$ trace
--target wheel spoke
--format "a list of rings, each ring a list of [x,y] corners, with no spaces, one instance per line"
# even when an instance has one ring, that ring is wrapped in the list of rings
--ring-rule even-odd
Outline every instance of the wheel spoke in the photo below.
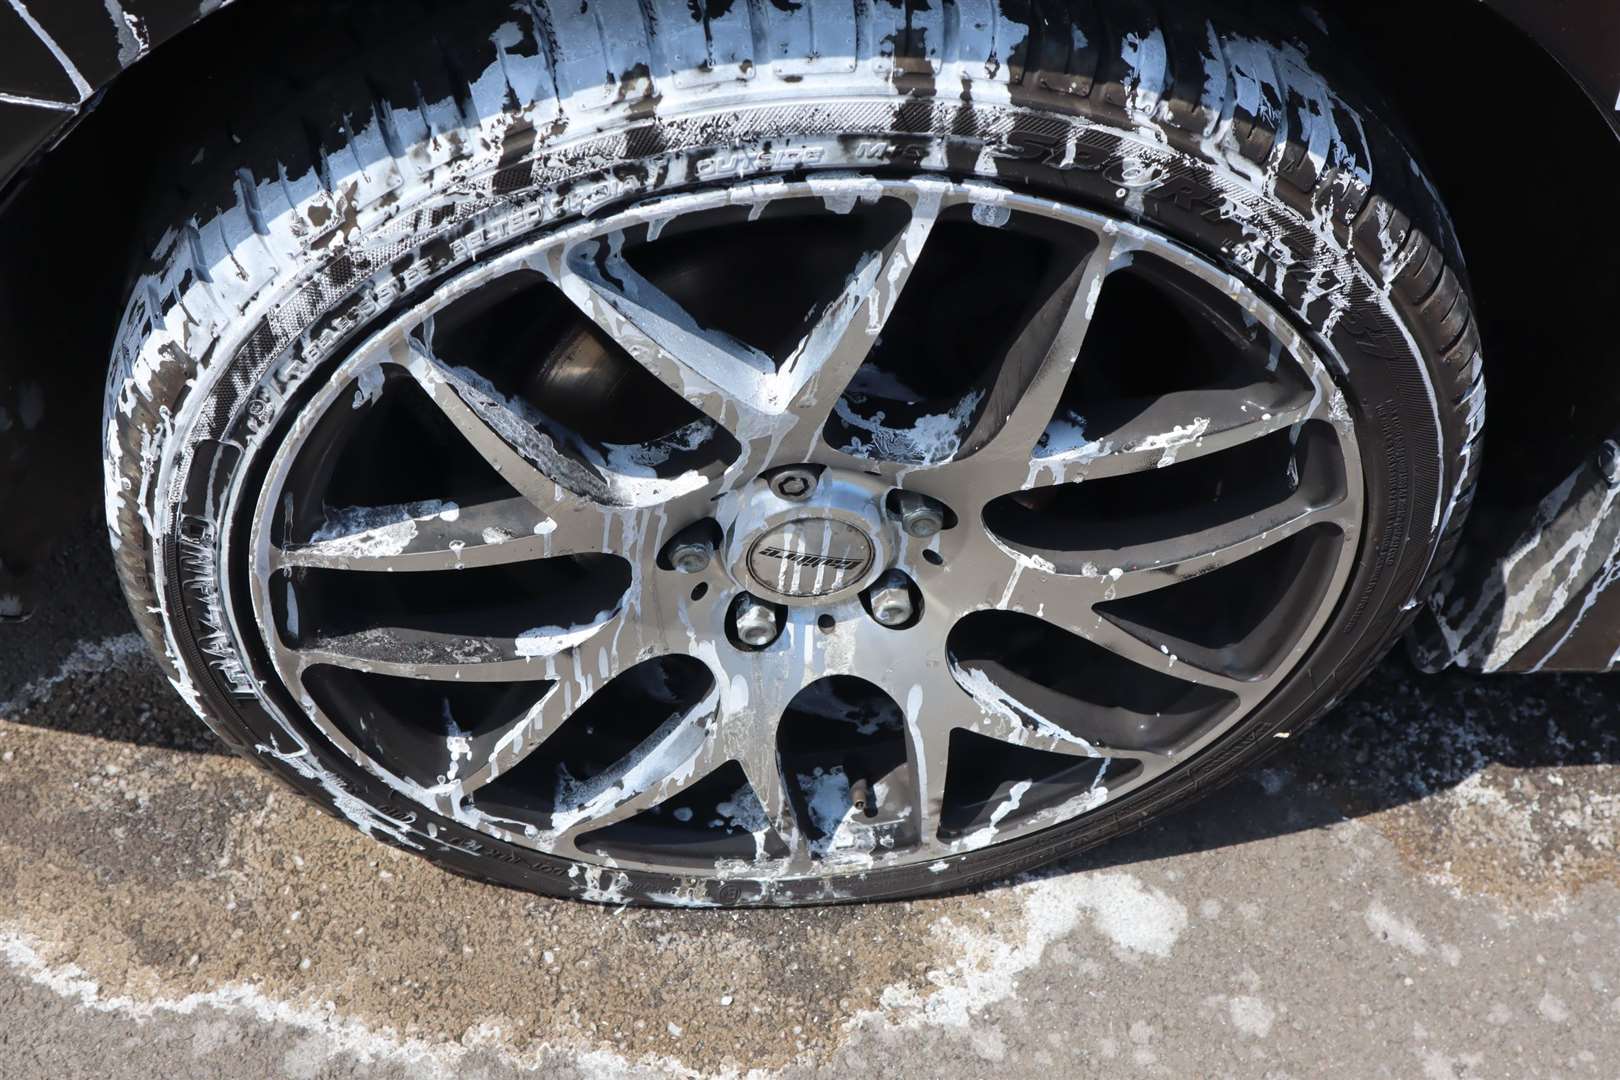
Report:
[[[774,737],[736,751],[735,755],[750,786],[758,799],[767,823],[786,847],[789,861],[800,865],[809,857],[807,840],[789,796]]]
[[[573,713],[630,665],[613,663],[614,650],[592,648],[588,645],[546,659],[552,683],[541,699],[514,722],[473,742],[470,757],[473,764],[461,786],[461,792],[470,794],[512,769],[551,737]]]
[[[554,838],[572,846],[585,834],[627,819],[668,800],[710,774],[726,760],[719,750],[713,723],[719,699],[718,692],[712,692],[696,705],[672,716],[638,748],[586,785],[575,803],[553,812],[549,830]]]
[[[964,610],[992,607],[1034,614],[1081,634],[1093,623],[1091,605],[1162,589],[1237,563],[1322,523],[1346,527],[1350,509],[1342,497],[1318,503],[1300,491],[1275,506],[1240,519],[1162,540],[1114,549],[1016,551],[987,543],[981,550],[999,551],[1004,569],[1001,574],[951,575],[940,586],[956,591],[953,601]]]
[[[1073,729],[1084,726],[1089,717],[1095,724],[1094,706],[1043,686],[994,661],[974,661],[957,665],[956,676],[983,708],[983,720],[972,725],[970,730],[999,740],[1055,754],[1073,757],[1102,759],[1105,772],[1110,759],[1123,758],[1147,763],[1168,764],[1169,756],[1159,751],[1121,746],[1117,740],[1091,736]],[[1071,724],[1057,723],[1055,716],[1071,717]]]
[[[1015,482],[1021,480],[1076,364],[1093,317],[1104,280],[1117,265],[1114,259],[1117,243],[1115,234],[1098,234],[1095,245],[1054,276],[1043,301],[1019,331],[1000,368],[974,431],[964,439],[960,457],[975,459],[975,470],[986,470]]]
[[[688,313],[634,269],[622,255],[623,233],[584,242],[571,250],[551,252],[538,266],[579,310],[651,374],[710,418],[744,440],[761,428],[769,428],[767,384],[775,365],[770,357],[722,333],[700,327]]]
[[[915,200],[909,221],[882,248],[859,259],[837,296],[814,318],[806,335],[778,368],[775,359],[721,332],[700,326],[689,313],[634,269],[622,255],[623,233],[588,241],[544,260],[543,269],[575,306],[659,380],[744,442],[767,441],[774,456],[788,461],[807,457],[835,403],[870,351],[919,260],[945,198],[943,192],[930,192]],[[792,439],[793,448],[783,448],[783,439]]]
[[[1155,645],[1126,631],[1102,616],[1098,616],[1084,634],[1088,640],[1118,657],[1144,668],[1181,680],[1246,698],[1254,697],[1261,688],[1255,681],[1246,680],[1187,661],[1164,645]]]
[[[955,670],[956,679],[974,702],[979,714],[966,728],[975,732],[1004,741],[1058,754],[1085,757],[1101,756],[1094,744],[1044,715],[1052,709],[1044,702],[1037,704],[1037,697],[1044,696],[1036,684],[1018,679],[998,665],[993,675],[988,665],[964,664]]]
[[[361,672],[436,681],[531,681],[548,679],[544,666],[517,655],[513,639],[474,638],[401,628],[384,628],[319,638],[298,650],[303,666],[329,665]]]
[[[924,843],[929,843],[937,832],[949,754],[950,732],[971,723],[978,712],[967,692],[953,678],[943,654],[936,648],[909,648],[906,641],[862,613],[838,622],[830,631],[818,630],[812,608],[791,612],[793,635],[785,634],[773,655],[783,661],[754,682],[768,687],[785,675],[789,699],[757,708],[757,715],[774,759],[775,722],[798,689],[811,678],[850,674],[876,686],[899,706],[904,726],[913,813]],[[905,633],[920,641],[942,642],[954,619],[947,606],[925,607],[921,621]],[[739,747],[760,741],[745,729],[733,727],[735,716],[727,711],[727,727],[736,730]],[[759,694],[751,688],[748,707],[754,708]]]
[[[924,844],[932,844],[937,836],[944,798],[952,731],[969,725],[978,711],[971,697],[952,675],[942,647],[954,618],[942,605],[925,609],[921,621],[909,633],[917,633],[921,640],[940,643],[926,650],[896,647],[892,634],[867,621],[860,628],[865,639],[853,653],[856,670],[885,690],[901,709],[912,788],[912,803],[919,836]],[[886,660],[881,669],[861,658],[879,656]]]
[[[638,622],[624,619],[618,609],[600,612],[594,619],[577,625],[537,627],[510,637],[471,635],[398,627],[380,627],[320,637],[290,650],[301,669],[324,664],[361,672],[432,681],[521,682],[561,679],[573,672],[584,685],[594,686],[658,650],[657,642],[643,652]]]
[[[540,698],[513,722],[468,740],[455,794],[468,796],[512,769],[548,740],[581,706],[631,667],[671,652],[661,628],[668,622],[663,613],[674,600],[669,589],[652,589],[646,597],[650,611],[624,610],[569,629],[541,628],[510,639],[463,638],[389,630],[382,633],[407,636],[439,653],[439,662],[410,664],[378,663],[375,655],[397,656],[399,651],[377,641],[377,632],[317,641],[294,654],[303,668],[326,663],[359,671],[441,681],[497,682],[542,681],[550,683]]]
[[[1135,545],[1110,552],[1088,552],[1081,558],[1106,566],[1109,582],[1103,599],[1118,599],[1162,589],[1228,566],[1261,552],[1318,525],[1331,524],[1346,528],[1348,515],[1345,500],[1338,498],[1320,502],[1299,491],[1275,506],[1242,519],[1149,544]]]
[[[1149,471],[1236,447],[1325,414],[1332,396],[1304,400],[1273,383],[1258,383],[1239,389],[1187,391],[1163,395],[1121,428],[1095,439],[1087,437],[1083,420],[1071,414],[1054,418],[1032,458],[1028,458],[1022,489]]]
[[[778,376],[786,410],[791,413],[806,445],[801,455],[820,442],[820,433],[840,396],[861,367],[895,309],[915,267],[919,263],[945,201],[939,193],[928,193],[914,202],[906,225],[879,250],[864,256],[846,280],[841,292],[820,314],[807,335],[785,362]]]
[[[1040,618],[1140,665],[1189,681],[1237,693],[1246,689],[1244,682],[1218,672],[1203,670],[1165,648],[1145,642],[1117,627],[1096,610],[1096,605],[1167,588],[1239,562],[1318,525],[1329,524],[1345,530],[1349,508],[1342,497],[1317,504],[1300,491],[1277,505],[1243,519],[1159,541],[1112,550],[1016,552],[999,548],[1005,570],[1002,574],[945,576],[939,587],[955,591],[950,601],[962,611],[989,608],[1018,611]]]
[[[957,728],[967,696],[940,664],[938,675],[912,687],[900,701],[905,724],[908,766],[912,774],[914,811],[919,838],[924,845],[931,845],[937,840],[943,808],[950,754],[951,732]]]
[[[410,340],[395,352],[395,362],[402,364],[475,450],[515,489],[557,524],[553,550],[594,550],[605,526],[603,517],[622,507],[655,505],[690,491],[690,486],[644,484],[631,488],[594,466],[562,451],[551,434],[536,426],[542,421],[519,403],[506,399],[472,372],[444,364],[417,343]]]
[[[329,513],[327,524],[308,542],[272,549],[272,568],[295,567],[374,571],[430,571],[506,564],[559,555],[555,542],[556,520],[538,512],[529,499],[510,498],[464,507],[438,502],[358,508]]]
[[[463,788],[468,793],[511,769],[552,734],[588,700],[629,669],[649,660],[686,650],[684,635],[667,630],[691,619],[679,606],[689,595],[689,580],[718,580],[713,570],[700,577],[663,575],[646,588],[631,587],[623,606],[571,627],[539,627],[510,638],[469,637],[396,630],[373,631],[319,640],[292,652],[302,667],[329,664],[354,670],[440,681],[499,682],[544,681],[552,684],[524,716],[474,742]],[[389,640],[403,636],[416,650],[390,645]],[[414,664],[399,661],[401,653],[418,658]]]

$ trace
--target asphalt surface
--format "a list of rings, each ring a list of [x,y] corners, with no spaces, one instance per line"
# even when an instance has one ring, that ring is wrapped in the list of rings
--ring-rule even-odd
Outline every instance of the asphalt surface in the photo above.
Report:
[[[1037,876],[946,899],[850,908],[730,913],[621,910],[539,898],[469,882],[382,847],[286,795],[256,767],[224,754],[147,661],[115,590],[96,526],[88,522],[37,579],[44,603],[30,623],[0,629],[0,1077],[454,1077],[671,1075],[922,1076],[1613,1077],[1620,1074],[1620,677],[1418,677],[1399,657],[1264,771],[1155,826]]]

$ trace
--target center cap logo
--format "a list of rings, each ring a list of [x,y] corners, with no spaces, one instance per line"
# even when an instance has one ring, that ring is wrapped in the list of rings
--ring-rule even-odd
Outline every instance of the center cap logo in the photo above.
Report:
[[[758,537],[750,547],[747,559],[748,573],[765,589],[782,597],[809,598],[830,595],[862,580],[871,568],[876,551],[869,537],[857,527],[846,522],[825,518],[805,518],[779,525]]]

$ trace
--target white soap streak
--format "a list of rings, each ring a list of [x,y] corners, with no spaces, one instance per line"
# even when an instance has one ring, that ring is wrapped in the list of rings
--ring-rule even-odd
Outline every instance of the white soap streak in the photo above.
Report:
[[[78,675],[94,675],[133,664],[151,663],[145,642],[137,632],[128,633],[95,640],[84,640],[77,643],[51,674],[35,679],[23,686],[13,698],[0,704],[0,717],[12,716],[31,706],[48,698],[56,686]]]
[[[1162,468],[1173,463],[1182,448],[1196,443],[1204,437],[1211,423],[1211,419],[1207,417],[1197,417],[1185,425],[1176,425],[1169,431],[1149,436],[1141,440],[1132,447],[1132,451],[1162,451],[1155,467]]]
[[[1047,948],[1088,925],[1126,956],[1168,959],[1189,918],[1182,903],[1126,872],[1110,872],[1052,873],[1024,880],[1009,891],[1021,907],[1021,927],[1010,933],[976,931],[942,918],[934,927],[942,955],[956,958],[945,967],[929,972],[933,991],[920,991],[908,983],[894,983],[880,992],[878,1007],[860,1012],[845,1027],[962,1028],[981,1022],[980,1011],[1017,993],[1020,976],[1040,962]]]
[[[617,615],[612,611],[603,611],[591,622],[571,627],[549,626],[534,628],[519,633],[514,640],[514,650],[516,655],[525,659],[542,658],[555,656],[588,640]]]
[[[249,984],[232,983],[182,995],[141,997],[107,993],[77,964],[53,964],[43,955],[41,943],[17,924],[0,924],[0,960],[11,972],[86,1011],[121,1017],[139,1024],[205,1015],[209,1009],[240,1015],[260,1024],[290,1028],[323,1039],[320,1051],[328,1061],[343,1057],[362,1065],[393,1064],[410,1067],[418,1075],[447,1080],[464,1075],[464,1062],[474,1054],[486,1053],[517,1069],[530,1070],[546,1066],[553,1055],[563,1055],[584,1077],[603,1080],[640,1074],[677,1077],[686,1079],[764,1077],[763,1071],[702,1073],[673,1058],[646,1054],[634,1060],[601,1048],[542,1042],[519,1053],[510,1049],[510,1043],[527,1032],[508,1032],[492,1019],[469,1029],[459,1040],[429,1040],[342,1016],[334,1002],[317,998],[301,1002],[278,999]]]
[[[58,62],[78,93],[80,102],[87,100],[93,92],[93,88],[66,52],[42,26],[20,0],[9,0],[11,6]]]

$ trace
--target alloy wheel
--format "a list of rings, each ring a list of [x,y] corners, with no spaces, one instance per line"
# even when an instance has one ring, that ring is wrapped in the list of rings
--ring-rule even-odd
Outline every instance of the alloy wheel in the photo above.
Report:
[[[439,285],[368,335],[298,409],[257,491],[240,493],[244,580],[270,672],[321,736],[420,806],[510,843],[598,865],[732,878],[816,878],[947,859],[1086,814],[1185,763],[1261,705],[1313,642],[1342,595],[1362,529],[1361,463],[1348,406],[1317,350],[1254,288],[1170,239],[1137,225],[986,184],[847,176],[796,183],[746,183],[653,201],[531,239]]]

